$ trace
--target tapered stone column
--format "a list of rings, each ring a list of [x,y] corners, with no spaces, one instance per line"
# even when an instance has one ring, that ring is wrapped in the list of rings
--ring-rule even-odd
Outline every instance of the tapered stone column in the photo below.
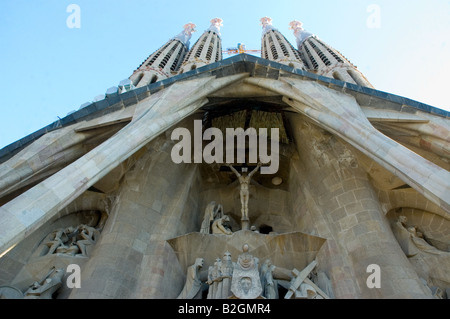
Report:
[[[274,91],[283,95],[283,100],[295,110],[311,119],[314,123],[340,137],[381,165],[427,198],[441,207],[445,211],[450,214],[450,190],[448,186],[448,180],[450,180],[450,173],[446,170],[425,159],[398,143],[390,139],[374,128],[367,119],[353,96],[340,93],[314,82],[295,79],[285,79],[278,81],[267,79],[246,79],[245,82]]]
[[[124,298],[128,299],[175,298],[183,287],[185,270],[180,268],[178,261],[171,247],[167,244],[166,240],[196,230],[196,219],[194,215],[199,211],[198,200],[191,197],[200,192],[195,192],[196,178],[198,170],[196,164],[175,164],[171,159],[171,149],[175,144],[161,136],[149,147],[149,151],[143,155],[131,170],[126,174],[117,198],[117,202],[102,234],[102,238],[97,244],[88,263],[82,268],[81,289],[74,289],[70,298]]]
[[[105,142],[65,168],[16,198],[0,208],[0,219],[2,223],[0,227],[0,254],[19,242],[51,218],[61,209],[65,207],[103,177],[167,129],[192,114],[209,101],[205,98],[210,94],[226,86],[247,76],[248,73],[220,78],[210,77],[187,81],[179,82],[141,102],[139,109],[139,116],[133,119],[131,123]]]
[[[87,140],[92,136],[89,134],[75,132],[74,126],[62,128],[58,130],[48,133],[27,147],[0,166],[0,197],[5,196],[20,188],[32,183],[34,179],[42,178],[41,174],[51,175],[55,170],[60,169],[84,154],[85,150],[83,144]]]
[[[302,197],[302,203],[294,206],[294,214],[302,231],[314,234],[327,239],[326,248],[320,257],[319,262],[329,274],[336,298],[431,298],[429,294],[399,246],[384,215],[379,202],[366,173],[359,165],[351,147],[346,146],[346,143],[311,124],[306,124],[300,115],[290,115],[290,121],[302,165],[296,168],[300,171],[290,175],[292,179],[299,179],[290,183],[300,185],[293,189],[292,197]],[[367,271],[370,265],[378,265],[380,269],[380,287],[371,289],[367,284],[367,279],[373,273]]]

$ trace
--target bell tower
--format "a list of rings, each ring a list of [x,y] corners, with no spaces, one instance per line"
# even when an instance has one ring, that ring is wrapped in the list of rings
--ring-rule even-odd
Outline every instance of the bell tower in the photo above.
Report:
[[[155,52],[149,56],[129,78],[134,86],[138,88],[170,77],[177,72],[189,48],[189,42],[193,32],[195,32],[195,24],[189,23],[184,26],[184,30],[179,34],[170,40]]]
[[[217,62],[222,60],[222,47],[220,33],[220,28],[222,25],[223,20],[219,18],[211,19],[211,25],[202,35],[197,41],[187,55],[183,63],[179,72],[180,74],[203,66],[208,64]]]
[[[0,150],[0,299],[288,299],[297,312],[305,307],[303,299],[403,299],[450,298],[450,113],[404,97],[367,88],[371,84],[343,55],[304,29],[299,21],[291,22],[299,49],[272,26],[272,19],[263,17],[262,57],[244,54],[243,46],[226,51],[239,54],[222,61],[221,34],[222,19],[216,18],[189,51],[189,42],[196,25],[187,23],[182,31],[146,59],[130,78],[109,89],[106,95]],[[174,307],[169,311],[190,314],[191,302],[181,302],[187,307]],[[248,313],[262,312],[249,302]]]
[[[294,20],[289,24],[295,35],[298,48],[302,59],[305,63],[308,71],[316,73],[316,74],[355,84],[362,86],[373,88],[371,84],[359,70],[346,58],[338,51],[327,44],[313,34],[303,29],[302,22]]]
[[[293,67],[299,69],[305,69],[305,66],[301,59],[299,53],[281,33],[277,29],[272,26],[272,19],[268,17],[264,17],[260,19],[263,30],[261,52],[261,56],[262,58],[270,60]]]

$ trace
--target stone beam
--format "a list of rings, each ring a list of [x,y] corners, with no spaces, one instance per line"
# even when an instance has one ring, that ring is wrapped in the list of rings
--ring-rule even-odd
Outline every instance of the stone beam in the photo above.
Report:
[[[369,121],[374,122],[389,122],[400,123],[404,122],[415,123],[428,123],[430,120],[415,114],[409,113],[404,113],[392,110],[380,109],[367,106],[361,106],[361,109],[368,119]]]
[[[0,165],[0,198],[23,186],[34,176],[50,167],[63,166],[68,162],[73,161],[84,153],[82,143],[91,137],[89,134],[76,134],[73,126],[60,129],[46,134],[4,163]]]
[[[318,125],[342,138],[408,184],[433,202],[437,204],[450,215],[450,173],[413,152],[384,135],[372,126],[353,97],[322,86],[314,82],[288,78],[279,81],[268,79],[262,79],[248,78],[245,82],[274,91],[284,96],[283,100],[298,112],[313,120]]]
[[[436,123],[431,122],[427,123],[391,123],[388,125],[401,131],[402,130],[408,132],[412,135],[417,135],[419,138],[419,146],[424,149],[431,151],[441,156],[446,158],[450,158],[450,149],[449,145],[450,139],[450,130],[442,125]]]

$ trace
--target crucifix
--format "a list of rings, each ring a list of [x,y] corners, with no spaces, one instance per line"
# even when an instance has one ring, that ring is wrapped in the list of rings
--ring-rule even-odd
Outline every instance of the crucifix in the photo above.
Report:
[[[240,190],[241,210],[242,218],[241,216],[242,228],[244,230],[248,230],[249,228],[248,208],[249,192],[249,187],[252,176],[258,171],[262,164],[259,162],[254,170],[247,175],[247,168],[242,168],[242,175],[230,164],[225,165],[229,166],[233,173],[237,176],[240,183]]]

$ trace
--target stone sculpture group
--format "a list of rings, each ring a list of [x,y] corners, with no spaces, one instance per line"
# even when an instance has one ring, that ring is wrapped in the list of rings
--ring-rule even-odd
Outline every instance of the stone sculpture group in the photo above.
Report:
[[[186,281],[182,291],[177,298],[180,299],[197,299],[202,298],[203,292],[207,290],[206,299],[279,299],[279,286],[284,286],[287,291],[284,299],[328,299],[332,298],[332,291],[329,284],[329,279],[320,282],[324,289],[321,288],[308,277],[320,278],[317,276],[313,276],[313,271],[317,265],[316,261],[311,262],[304,270],[300,271],[294,268],[289,275],[289,271],[273,265],[270,259],[266,259],[260,267],[258,258],[249,253],[249,244],[244,244],[242,248],[242,254],[239,255],[236,262],[232,261],[231,255],[228,251],[224,253],[222,259],[217,258],[213,265],[209,266],[206,279],[201,270],[204,265],[204,258],[197,258],[195,264],[189,267],[187,273]],[[326,277],[325,273],[321,273],[321,278]]]
[[[99,235],[99,231],[93,227],[83,224],[76,227],[59,228],[48,235],[43,244],[44,248],[44,254],[50,255],[55,254],[74,256],[81,256],[86,257],[88,256],[87,247],[96,243]]]

